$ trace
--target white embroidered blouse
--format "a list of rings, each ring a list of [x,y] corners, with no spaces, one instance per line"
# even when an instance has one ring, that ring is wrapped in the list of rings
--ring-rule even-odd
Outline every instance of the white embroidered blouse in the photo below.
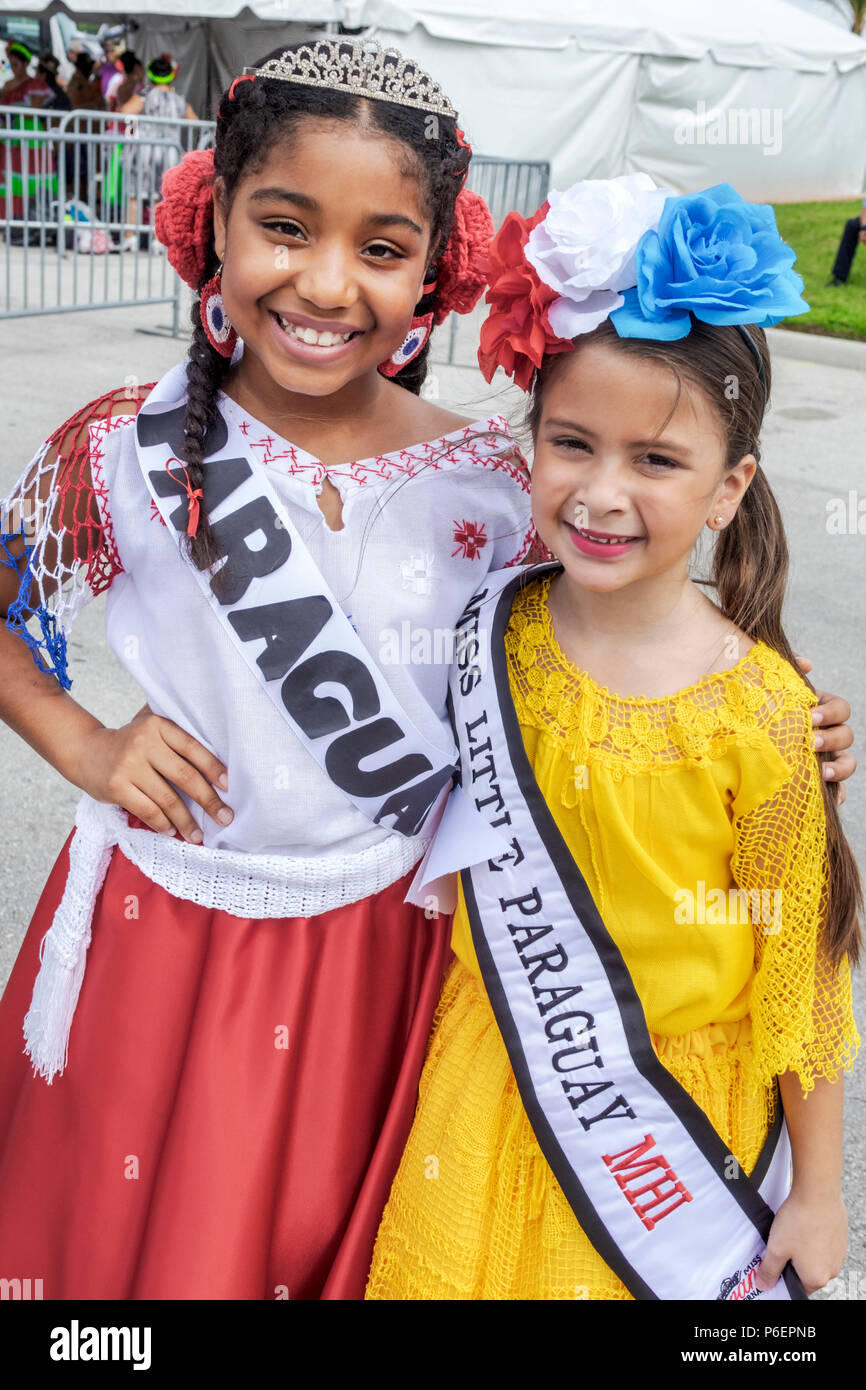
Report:
[[[73,618],[94,593],[108,586],[107,641],[154,711],[176,722],[223,760],[229,772],[225,799],[235,813],[231,826],[221,828],[192,803],[188,804],[205,837],[200,847],[146,831],[125,830],[122,847],[151,877],[184,898],[212,903],[240,915],[310,915],[365,897],[399,879],[420,859],[426,843],[371,824],[341,793],[297,740],[226,636],[152,502],[138,466],[133,413],[93,421],[89,427],[89,466],[103,522],[104,548],[62,573],[46,565],[58,512],[54,495],[63,485],[61,459],[38,491],[43,500],[19,604],[12,607],[6,623],[29,642],[38,661],[66,684],[65,639]],[[455,623],[488,571],[522,563],[532,542],[528,472],[503,416],[486,417],[429,443],[331,467],[270,431],[221,392],[219,407],[234,418],[289,511],[318,567],[408,715],[426,737],[447,752],[454,746],[444,706]],[[341,494],[343,529],[331,531],[316,501],[326,476]],[[3,506],[3,533],[9,538],[16,497],[24,496],[48,449],[46,441]],[[276,895],[269,911],[250,912],[242,883],[272,881]],[[41,643],[24,625],[31,605],[43,629]],[[42,582],[50,574],[61,587],[40,603]]]

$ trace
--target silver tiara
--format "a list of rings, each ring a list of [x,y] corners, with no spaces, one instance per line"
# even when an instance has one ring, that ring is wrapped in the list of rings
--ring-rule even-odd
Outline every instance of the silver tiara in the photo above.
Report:
[[[411,59],[404,58],[395,48],[384,49],[375,39],[350,40],[343,38],[335,40],[321,40],[286,51],[279,58],[270,60],[259,68],[244,68],[244,75],[253,75],[346,92],[352,95],[391,102],[455,118],[457,113],[439,85]]]

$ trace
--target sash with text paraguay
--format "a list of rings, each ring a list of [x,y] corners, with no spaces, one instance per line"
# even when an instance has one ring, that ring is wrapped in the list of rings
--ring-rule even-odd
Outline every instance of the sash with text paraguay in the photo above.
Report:
[[[458,627],[458,647],[465,656],[453,672],[450,696],[461,761],[463,788],[492,829],[504,837],[504,853],[462,869],[462,881],[476,952],[486,987],[535,1136],[579,1222],[600,1255],[638,1300],[805,1299],[805,1294],[790,1263],[773,1289],[761,1294],[754,1282],[774,1213],[790,1189],[791,1149],[781,1108],[751,1177],[745,1175],[704,1113],[656,1057],[632,979],[541,794],[526,753],[510,691],[504,638],[515,594],[528,575],[551,569],[547,564],[514,577],[513,570],[492,575],[467,607]],[[472,652],[489,654],[488,661],[473,661]]]
[[[204,437],[203,508],[224,558],[218,576],[189,566],[225,633],[291,729],[335,784],[370,821],[408,837],[423,835],[451,785],[455,769],[453,757],[437,748],[412,723],[325,581],[289,515],[239,429],[218,410]],[[143,478],[169,532],[180,547],[186,531],[190,505],[186,467],[181,460],[186,399],[186,364],[173,367],[151,391],[136,420],[136,451]],[[488,832],[480,817],[472,811],[482,842]]]

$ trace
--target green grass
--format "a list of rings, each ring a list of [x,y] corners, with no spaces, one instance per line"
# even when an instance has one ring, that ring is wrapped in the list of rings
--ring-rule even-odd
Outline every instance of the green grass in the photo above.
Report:
[[[778,205],[774,207],[780,234],[798,252],[795,267],[805,281],[804,297],[810,305],[810,312],[799,317],[785,320],[778,326],[804,332],[866,340],[866,245],[859,243],[847,286],[826,288],[845,221],[859,213],[861,200],[853,199],[849,201],[819,202]]]

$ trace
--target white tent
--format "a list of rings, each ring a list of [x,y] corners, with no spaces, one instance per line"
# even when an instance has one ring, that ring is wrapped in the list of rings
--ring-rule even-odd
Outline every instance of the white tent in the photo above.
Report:
[[[202,115],[212,114],[212,98],[243,66],[315,25],[353,25],[411,54],[440,81],[457,107],[472,146],[485,154],[550,160],[554,186],[641,169],[680,192],[728,179],[746,196],[771,202],[859,196],[866,183],[866,41],[786,0],[726,0],[723,6],[696,5],[693,0],[621,0],[604,12],[595,0],[350,0],[143,0],[126,12],[113,0],[45,4],[45,0],[12,0],[19,13],[50,13],[60,8],[87,20],[134,16],[143,27],[134,44],[146,58],[166,48],[182,63],[179,84]]]
[[[727,179],[750,199],[785,201],[855,197],[866,189],[866,41],[783,0],[725,0],[724,5],[698,5],[692,0],[622,0],[604,9],[592,0],[411,0],[399,26],[383,15],[376,36],[409,50],[445,87],[461,114],[468,137],[485,153],[550,158],[553,186],[562,187],[581,177],[602,177],[643,169],[678,192],[689,191]],[[364,15],[392,6],[369,0]]]

